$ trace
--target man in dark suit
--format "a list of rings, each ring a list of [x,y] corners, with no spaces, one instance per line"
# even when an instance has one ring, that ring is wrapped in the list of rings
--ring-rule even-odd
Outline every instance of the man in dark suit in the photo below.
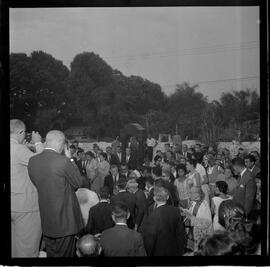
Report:
[[[80,171],[81,175],[86,176],[86,170],[85,166],[86,168],[85,161],[86,161],[85,156],[84,150],[82,148],[78,148],[77,154],[79,159],[78,159],[75,161],[74,161],[78,167],[79,171]]]
[[[137,160],[134,154],[132,153],[130,148],[128,146],[126,149],[126,154],[124,159],[123,162],[127,164],[129,170],[135,170],[137,167]]]
[[[256,182],[251,173],[245,166],[245,161],[241,158],[234,158],[232,161],[232,165],[234,170],[240,175],[238,185],[235,190],[235,192],[233,196],[233,201],[234,201],[241,206],[244,210],[247,218],[251,218],[255,208],[256,198]]]
[[[144,247],[143,240],[141,234],[135,231],[128,228],[127,225],[127,220],[130,215],[128,207],[124,204],[120,202],[113,204],[112,213],[112,217],[116,225],[112,228],[105,230],[101,235],[100,241],[103,251],[105,257],[123,257],[128,256],[132,257],[137,256],[147,256]]]
[[[169,196],[167,188],[161,187],[156,187],[154,190],[154,198],[156,206],[152,213],[149,215],[143,223],[140,231],[142,234],[146,251],[148,256],[180,256],[183,254],[186,241],[185,235],[185,231],[180,212],[178,208],[171,206],[167,205],[166,202]]]
[[[188,151],[188,146],[185,144],[183,144],[182,147],[182,151],[179,153],[186,158],[186,159],[190,157],[190,153]]]
[[[255,179],[256,176],[260,173],[260,169],[259,167],[255,165],[256,161],[256,158],[254,157],[255,156],[250,154],[245,157],[245,165],[247,169],[251,172],[253,178]]]
[[[115,195],[111,197],[111,204],[113,205],[118,202],[120,202],[124,203],[128,206],[130,214],[130,215],[127,221],[127,224],[130,229],[134,229],[135,227],[137,230],[137,226],[135,226],[135,218],[136,200],[135,195],[127,191],[126,188],[127,182],[125,178],[121,177],[120,178],[117,183],[117,187],[118,193]]]
[[[117,159],[115,159],[115,154],[112,153],[112,147],[108,146],[107,148],[106,146],[107,161],[108,161],[110,165],[114,165],[115,163],[117,166]]]
[[[111,165],[110,170],[110,174],[107,175],[104,179],[104,186],[108,187],[109,191],[109,194],[112,196],[114,194],[114,190],[116,186],[117,181],[118,181],[120,176],[119,174],[117,165]]]
[[[147,176],[149,177],[146,177],[146,182],[147,198],[147,214],[151,213],[150,212],[150,207],[154,205],[154,198],[153,200],[154,194],[154,181],[152,177],[151,176]]]
[[[86,227],[86,233],[94,235],[101,233],[105,230],[114,226],[114,221],[112,220],[111,213],[112,211],[111,206],[109,202],[110,195],[109,194],[109,189],[106,187],[104,187],[100,189],[100,202],[91,208],[90,207],[88,221]]]
[[[112,164],[119,166],[117,167],[120,168],[120,166],[123,160],[124,159],[123,154],[121,150],[121,148],[119,145],[116,149],[116,151],[113,155],[115,156],[113,156],[113,160]]]
[[[136,182],[136,178],[129,178],[128,182],[127,183],[127,191],[135,195],[136,202],[135,215],[135,223],[136,227],[135,230],[138,230],[140,227],[144,217],[145,216],[147,215],[147,205],[145,193],[140,189],[138,187],[138,183]]]
[[[40,154],[31,158],[29,162],[28,169],[29,177],[37,189],[38,193],[39,204],[43,237],[45,244],[48,257],[73,257],[75,252],[75,235],[84,227],[84,223],[78,201],[75,192],[79,187],[88,187],[89,183],[87,179],[81,176],[79,172],[65,155],[61,155],[65,145],[65,137],[63,133],[59,131],[53,130],[46,135],[46,145],[44,151]]]

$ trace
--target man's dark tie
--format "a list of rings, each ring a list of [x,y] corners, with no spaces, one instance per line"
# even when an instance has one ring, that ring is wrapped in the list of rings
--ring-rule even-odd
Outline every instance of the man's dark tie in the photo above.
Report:
[[[115,184],[116,182],[116,176],[113,176],[113,180]]]

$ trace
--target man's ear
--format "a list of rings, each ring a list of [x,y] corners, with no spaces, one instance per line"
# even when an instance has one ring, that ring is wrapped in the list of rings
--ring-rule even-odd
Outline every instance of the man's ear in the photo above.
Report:
[[[100,246],[99,245],[98,255],[100,255],[102,251],[102,247]]]
[[[130,212],[128,212],[127,214],[127,218],[128,220],[130,216]]]
[[[76,255],[79,257],[81,257],[80,252],[79,253],[78,249],[76,249]]]
[[[115,217],[112,213],[112,219],[115,223]]]

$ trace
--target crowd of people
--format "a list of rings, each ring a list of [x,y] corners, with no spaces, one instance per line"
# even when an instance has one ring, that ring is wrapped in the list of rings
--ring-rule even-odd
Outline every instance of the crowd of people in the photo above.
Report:
[[[10,121],[11,153],[11,213],[12,235],[12,257],[38,257],[41,251],[46,252],[46,257],[100,257],[201,255],[202,256],[260,254],[260,209],[261,205],[260,184],[260,154],[256,151],[247,153],[241,147],[234,158],[228,149],[216,149],[199,144],[189,147],[184,144],[173,147],[165,143],[164,152],[157,150],[154,155],[155,139],[149,135],[145,144],[145,158],[143,164],[138,160],[138,156],[131,143],[128,147],[122,148],[120,143],[107,147],[104,152],[96,143],[91,151],[84,151],[76,141],[69,145],[62,131],[54,130],[47,132],[45,143],[41,143],[41,136],[36,132],[32,133],[32,145],[25,143],[26,127],[22,121],[14,119]]]

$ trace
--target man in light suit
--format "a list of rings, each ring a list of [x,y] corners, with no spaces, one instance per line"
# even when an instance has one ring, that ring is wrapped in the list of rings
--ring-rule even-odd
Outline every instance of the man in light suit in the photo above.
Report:
[[[30,159],[28,166],[29,177],[36,187],[38,192],[39,204],[42,228],[43,236],[47,253],[47,257],[74,257],[76,248],[75,235],[79,233],[84,226],[84,222],[82,216],[79,204],[75,192],[79,188],[84,187],[89,188],[89,183],[88,179],[80,175],[79,170],[75,167],[67,156],[61,154],[65,146],[65,137],[63,133],[59,131],[53,130],[46,135],[46,145],[44,151],[40,154],[35,156]]]
[[[244,160],[245,160],[245,164],[248,169],[251,173],[253,178],[255,179],[256,176],[260,173],[260,169],[259,167],[255,165],[256,161],[256,157],[255,159],[254,155],[250,154],[246,156]]]
[[[240,176],[239,180],[238,185],[235,190],[235,192],[233,196],[233,201],[234,201],[241,206],[244,210],[247,218],[252,218],[255,207],[256,191],[256,182],[251,173],[245,166],[245,161],[241,158],[234,158],[232,161],[232,166],[233,168]]]
[[[27,166],[30,158],[35,155],[24,143],[26,129],[25,124],[20,120],[14,119],[10,121],[10,134],[11,184],[11,220],[12,242],[12,257],[38,257],[39,251],[39,246],[41,238],[41,226],[39,209],[38,204],[38,196],[37,191],[28,176]],[[43,150],[43,146],[41,142],[41,136],[36,132],[32,132],[32,142],[35,144],[36,152],[39,153]]]

